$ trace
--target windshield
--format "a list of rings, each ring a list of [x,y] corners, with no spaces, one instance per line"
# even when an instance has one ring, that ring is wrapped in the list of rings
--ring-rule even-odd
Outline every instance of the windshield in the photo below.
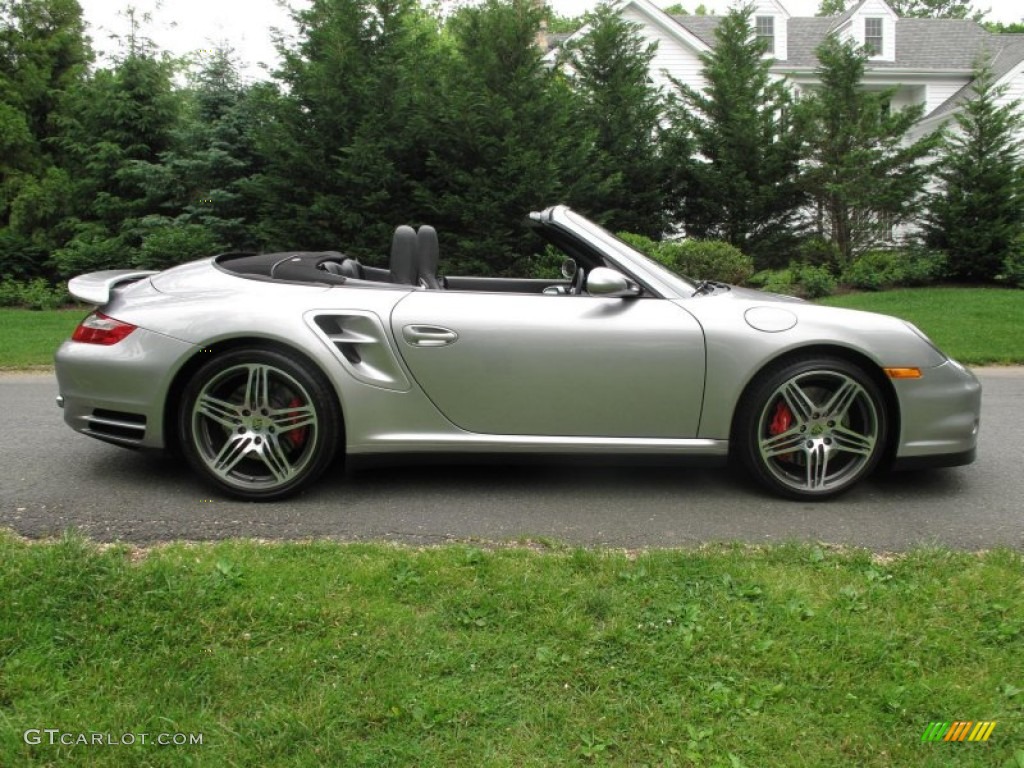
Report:
[[[602,227],[568,209],[565,214],[574,224],[584,230],[632,264],[649,273],[660,281],[667,284],[681,297],[689,297],[695,292],[696,284],[649,257]]]

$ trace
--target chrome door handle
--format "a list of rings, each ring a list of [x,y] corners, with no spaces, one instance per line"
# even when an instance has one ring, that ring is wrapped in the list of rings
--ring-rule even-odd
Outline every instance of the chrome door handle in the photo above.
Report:
[[[442,327],[427,325],[406,325],[403,329],[403,336],[406,342],[413,346],[424,347],[437,347],[449,345],[458,340],[458,334],[454,331]]]

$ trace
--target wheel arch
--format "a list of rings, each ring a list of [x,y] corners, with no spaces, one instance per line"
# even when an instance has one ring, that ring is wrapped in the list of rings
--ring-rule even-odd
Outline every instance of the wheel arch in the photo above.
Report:
[[[799,359],[817,356],[829,356],[839,358],[857,366],[866,372],[878,386],[885,401],[886,414],[891,422],[884,453],[879,466],[884,467],[890,465],[895,456],[901,433],[901,417],[898,397],[891,381],[878,363],[866,355],[852,348],[831,344],[816,344],[788,350],[781,354],[766,361],[749,379],[742,390],[733,410],[730,426],[730,453],[734,452],[740,443],[737,439],[738,419],[741,410],[740,404],[748,398],[751,391],[767,373],[776,368],[781,368]]]
[[[176,454],[180,452],[177,430],[174,426],[176,417],[185,388],[192,377],[201,366],[206,363],[211,354],[226,352],[241,348],[256,348],[280,352],[299,359],[322,377],[337,406],[341,419],[339,427],[339,450],[344,453],[346,439],[344,406],[335,386],[321,365],[312,357],[300,349],[275,339],[250,336],[226,338],[200,347],[178,370],[172,380],[165,399],[162,417],[162,424],[165,448]]]

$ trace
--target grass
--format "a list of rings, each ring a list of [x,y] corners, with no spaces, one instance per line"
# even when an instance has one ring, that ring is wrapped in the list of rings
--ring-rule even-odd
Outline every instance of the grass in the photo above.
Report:
[[[945,352],[961,362],[972,365],[995,364],[1024,364],[1024,334],[1021,329],[1024,312],[1024,290],[983,288],[933,287],[841,295],[818,300],[823,304],[895,315],[912,322],[920,328]]]
[[[60,343],[69,338],[77,325],[88,313],[88,309],[80,307],[74,309],[43,311],[4,308],[0,309],[0,368],[27,368],[53,364],[53,355]]]
[[[1024,667],[1024,558],[1008,550],[977,554],[925,550],[890,558],[797,545],[757,549],[724,546],[695,551],[620,552],[543,546],[496,548],[455,545],[425,549],[331,542],[178,544],[147,550],[96,547],[71,536],[55,543],[28,544],[0,534],[0,750],[5,766],[52,764],[124,765],[429,766],[626,765],[691,766],[1024,766]],[[75,746],[25,744],[24,731],[51,728],[70,734],[202,734],[202,746]],[[921,735],[932,720],[997,720],[997,727],[986,743],[922,743]]]

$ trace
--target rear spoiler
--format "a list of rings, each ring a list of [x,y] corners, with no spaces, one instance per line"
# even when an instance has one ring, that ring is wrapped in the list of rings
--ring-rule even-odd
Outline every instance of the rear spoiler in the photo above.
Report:
[[[121,284],[136,281],[157,273],[155,270],[105,270],[82,275],[71,279],[68,284],[68,290],[73,297],[85,303],[102,306],[109,302],[112,289]]]

